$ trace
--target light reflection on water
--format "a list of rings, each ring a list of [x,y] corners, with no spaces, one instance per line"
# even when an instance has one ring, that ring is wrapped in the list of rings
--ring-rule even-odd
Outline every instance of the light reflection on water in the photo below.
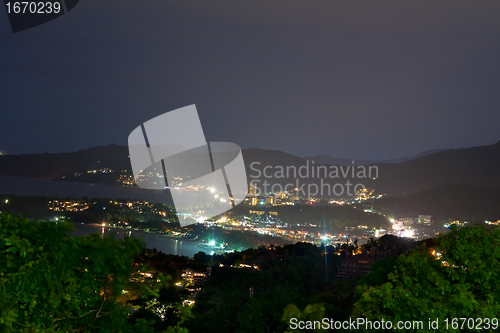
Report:
[[[113,185],[99,185],[75,183],[71,182],[55,181],[47,179],[22,177],[0,176],[0,194],[25,195],[52,196],[64,198],[69,196],[74,197],[81,197],[86,196],[90,198],[96,197],[115,198],[126,198],[144,200],[151,202],[162,202],[168,204],[172,204],[171,197],[169,191],[157,190],[146,190],[136,187],[124,187]],[[99,226],[94,226],[74,224],[77,230],[71,235],[80,236],[93,233],[100,233],[101,237],[114,235],[116,238],[123,239],[126,234],[143,239],[148,248],[154,248],[166,254],[173,254],[191,257],[200,251],[209,252],[186,241],[172,239],[162,235],[133,231],[126,231],[117,229],[103,228]]]
[[[191,257],[200,251],[207,253],[207,251],[187,241],[172,239],[160,234],[151,234],[143,232],[133,231],[129,231],[117,229],[86,225],[74,224],[76,231],[70,234],[78,237],[94,233],[99,233],[102,237],[106,236],[121,239],[132,236],[138,238],[142,238],[148,248],[154,248],[166,254],[171,254]]]

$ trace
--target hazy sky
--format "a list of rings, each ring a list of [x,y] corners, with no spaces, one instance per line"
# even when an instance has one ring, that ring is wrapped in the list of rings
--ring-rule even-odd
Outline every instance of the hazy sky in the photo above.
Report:
[[[0,151],[8,153],[72,151],[109,143],[126,144],[129,133],[141,123],[165,112],[196,103],[207,140],[235,142],[244,148],[256,147],[282,150],[299,156],[319,154],[370,159],[413,155],[428,149],[465,147],[496,143],[500,137],[500,1],[381,1],[287,0],[243,1],[83,0],[71,12],[42,26],[14,34],[10,31],[6,11],[0,9]]]

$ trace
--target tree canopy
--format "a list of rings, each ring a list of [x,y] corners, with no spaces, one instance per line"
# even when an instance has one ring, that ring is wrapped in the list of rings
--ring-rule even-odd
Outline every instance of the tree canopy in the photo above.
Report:
[[[154,332],[143,317],[130,324],[130,307],[125,303],[118,300],[125,288],[133,282],[133,257],[141,251],[142,244],[136,239],[130,238],[123,241],[107,237],[102,239],[96,234],[83,237],[73,237],[66,234],[74,228],[67,222],[44,222],[32,221],[9,214],[0,214],[0,332]],[[153,284],[141,283],[142,294],[157,294],[156,279]]]
[[[424,322],[423,331],[436,331],[428,327],[428,322],[438,320],[440,330],[463,332],[480,326],[487,331],[494,328],[491,319],[499,317],[500,313],[500,248],[500,229],[496,228],[489,230],[481,226],[453,229],[451,233],[442,236],[435,240],[436,248],[427,248],[425,244],[399,257],[393,270],[387,275],[387,279],[375,276],[387,269],[387,265],[382,265],[363,280],[371,282],[359,287],[360,299],[354,304],[353,317],[362,317],[372,320],[389,320],[393,323],[400,321],[416,320]],[[463,326],[461,320],[452,325],[452,318],[474,318],[476,322],[466,322]],[[385,282],[378,285],[371,285],[376,281]],[[448,327],[445,321],[448,317]]]

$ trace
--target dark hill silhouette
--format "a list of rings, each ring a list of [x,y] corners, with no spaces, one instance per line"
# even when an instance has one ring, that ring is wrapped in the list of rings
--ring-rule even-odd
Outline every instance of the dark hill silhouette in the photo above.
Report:
[[[55,178],[69,173],[107,167],[119,170],[126,169],[130,170],[130,162],[128,158],[128,147],[124,146],[112,145],[106,146],[100,146],[78,151],[78,152],[50,154],[49,153],[37,154],[6,155],[0,156],[0,175],[48,178]]]
[[[396,217],[416,217],[419,215],[431,215],[434,221],[442,221],[452,219],[456,219],[479,222],[484,222],[485,220],[496,221],[500,219],[500,188],[475,187],[463,184],[449,184],[419,192],[410,196],[400,197],[390,197],[374,200],[373,205],[375,209],[383,211],[386,215]]]
[[[413,156],[406,156],[398,158],[394,158],[383,160],[365,160],[357,159],[341,158],[337,158],[323,154],[317,155],[311,157],[307,156],[303,158],[305,159],[319,164],[342,165],[346,166],[348,165],[352,165],[354,160],[354,165],[367,165],[377,163],[400,163],[416,159],[432,154],[443,151],[447,150],[449,149],[435,149],[422,152],[417,155]]]
[[[382,193],[398,195],[409,194],[451,183],[461,183],[478,187],[500,187],[500,142],[492,145],[442,151],[437,152],[401,163],[380,163],[372,164],[378,168],[378,179],[348,179],[353,183],[362,183],[367,187],[375,189],[377,193]],[[131,167],[126,146],[110,145],[81,150],[74,153],[9,155],[0,156],[0,175],[53,178],[67,176],[64,180],[73,180],[70,176],[76,172],[84,172],[95,169],[110,168],[116,171],[112,183],[116,183],[115,178],[120,174],[130,174]],[[243,150],[248,177],[250,181],[257,173],[249,167],[254,162],[261,162],[253,165],[261,171],[266,166],[271,166],[270,172],[274,174],[275,166],[295,166],[297,169],[308,162],[304,159],[281,151],[253,148]],[[270,184],[278,183],[283,185],[295,181],[294,177],[277,179],[267,179]],[[323,180],[329,184],[339,183],[345,183],[347,179],[337,179],[327,178]],[[88,176],[84,181],[82,176],[79,181],[88,182],[104,182]],[[301,182],[319,183],[319,178],[301,179]]]
[[[377,163],[372,165],[378,167],[378,179],[357,179],[347,178],[353,183],[363,183],[366,187],[375,189],[377,193],[384,193],[394,195],[400,195],[409,194],[451,183],[461,183],[478,187],[500,187],[500,141],[492,145],[442,151],[431,153],[419,158],[400,163]],[[275,166],[279,165],[286,166],[293,165],[299,167],[306,164],[306,160],[287,154],[278,155],[272,151],[256,150],[254,156],[246,157],[247,170],[249,175],[256,173],[247,168],[251,162],[257,158],[268,161],[267,165],[263,163],[258,169],[262,170],[265,165]],[[288,183],[294,179],[268,179],[268,183],[277,183],[284,184]],[[346,179],[335,179],[327,178],[326,181],[332,184],[337,182],[345,183]],[[319,183],[319,178],[309,180],[310,183]],[[268,156],[259,155],[266,151]],[[261,176],[261,181],[265,180]]]
[[[341,158],[337,158],[330,156],[322,154],[318,155],[312,156],[305,156],[304,159],[311,161],[313,161],[318,164],[322,164],[339,165],[349,166],[353,164],[352,162],[354,161],[354,165],[366,165],[376,163],[382,161],[376,160],[365,160],[357,159]]]
[[[380,179],[375,181],[373,186],[379,191],[387,193],[402,194],[408,194],[450,183],[461,183],[481,187],[500,187],[500,141],[492,145],[443,151],[405,162],[396,164],[381,163],[376,164],[379,168]]]
[[[257,173],[250,168],[250,164],[257,162],[261,164],[254,164],[254,168],[261,170],[266,166],[300,166],[306,164],[306,160],[300,157],[293,155],[280,151],[274,150],[270,150],[255,148],[248,149],[244,149],[242,150],[247,171],[247,175],[250,176]]]

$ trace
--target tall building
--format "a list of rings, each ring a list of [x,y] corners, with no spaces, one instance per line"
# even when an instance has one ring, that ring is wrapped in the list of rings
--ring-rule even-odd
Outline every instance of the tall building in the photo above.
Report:
[[[187,282],[197,284],[201,284],[205,282],[208,276],[209,275],[205,272],[195,271],[191,269],[183,269],[182,272],[181,278]]]
[[[272,197],[266,197],[265,199],[265,203],[273,206],[276,205],[276,197],[274,196],[270,196]]]
[[[251,181],[249,190],[248,195],[250,197],[255,197],[257,193],[257,184],[254,182],[252,182]]]

